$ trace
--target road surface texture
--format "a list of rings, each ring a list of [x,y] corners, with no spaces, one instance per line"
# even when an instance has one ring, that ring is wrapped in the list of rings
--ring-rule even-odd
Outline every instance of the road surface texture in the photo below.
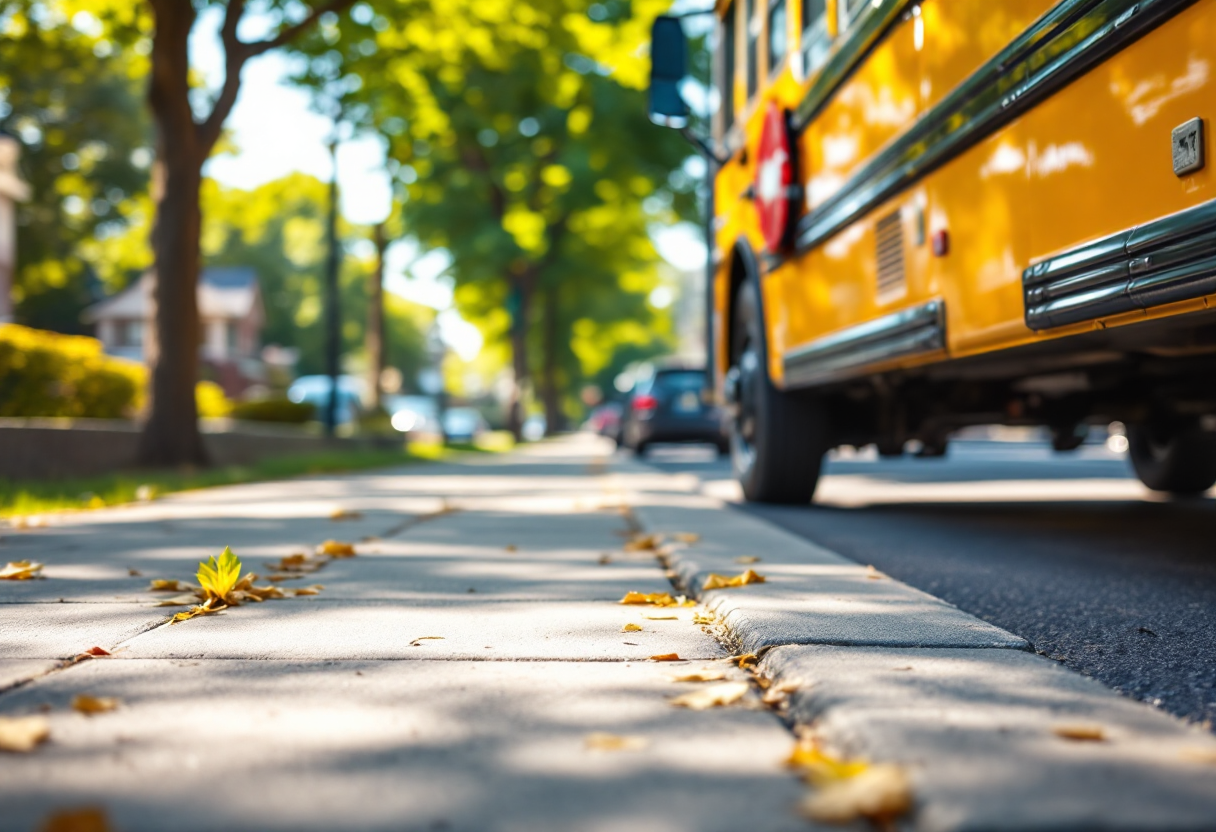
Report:
[[[1210,728],[1216,723],[1216,499],[1168,500],[1145,489],[1135,480],[1124,457],[1090,444],[1071,454],[1054,454],[1044,442],[956,441],[946,459],[881,459],[872,454],[831,457],[813,506],[804,508],[749,505],[739,507],[854,560],[865,563],[1028,640],[1037,651],[1127,694]],[[645,461],[664,471],[695,473],[716,495],[738,502],[727,461],[718,459],[711,449],[669,446],[656,449]]]
[[[25,753],[0,753],[0,830],[36,830],[58,813],[95,809],[114,830],[543,830],[721,832],[820,829],[794,811],[805,796],[824,798],[827,786],[807,787],[784,764],[797,729],[835,756],[897,767],[914,797],[895,825],[902,829],[1216,829],[1216,738],[1031,653],[1021,637],[767,522],[726,508],[696,477],[655,471],[582,436],[496,456],[472,456],[450,464],[212,489],[122,508],[52,517],[45,525],[3,530],[0,559],[45,562],[45,580],[0,582],[0,718],[45,717],[50,739]],[[358,553],[278,586],[324,585],[316,594],[250,603],[173,625],[148,579],[191,579],[197,562],[228,545],[254,570],[330,539],[355,542]],[[703,668],[749,687],[739,702],[701,712],[672,706],[672,697],[702,688],[669,677]],[[676,592],[678,587],[699,600],[697,607],[642,607],[617,604],[626,592]],[[710,572],[736,574],[749,554],[766,583],[705,591]],[[117,697],[116,710],[88,715],[73,707],[77,696]],[[667,535],[659,553],[624,545],[641,530]],[[759,655],[752,670],[728,659],[740,650]],[[96,646],[111,656],[71,660]],[[651,661],[672,652],[682,661]]]

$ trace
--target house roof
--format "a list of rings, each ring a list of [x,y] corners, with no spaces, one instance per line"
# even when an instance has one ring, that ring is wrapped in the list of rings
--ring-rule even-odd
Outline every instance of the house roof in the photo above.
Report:
[[[198,290],[198,304],[200,319],[241,319],[253,314],[260,314],[260,289],[256,271],[250,267],[210,267],[202,270]],[[137,281],[120,292],[88,308],[82,317],[85,322],[93,323],[102,320],[127,319],[141,320],[148,317],[154,272],[148,271]]]

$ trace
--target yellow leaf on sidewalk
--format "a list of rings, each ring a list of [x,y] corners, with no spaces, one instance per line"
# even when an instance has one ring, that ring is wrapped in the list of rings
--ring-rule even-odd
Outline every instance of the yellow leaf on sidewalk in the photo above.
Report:
[[[693,624],[706,625],[715,623],[716,617],[714,613],[710,612],[697,612],[693,614]]]
[[[154,579],[150,581],[149,590],[156,592],[192,592],[197,588],[183,581],[172,579]]]
[[[652,551],[658,548],[661,544],[664,536],[656,534],[637,534],[632,537],[624,544],[623,549],[628,552],[641,551]]]
[[[642,613],[642,617],[649,620],[679,620],[678,615],[660,614],[654,614]]]
[[[669,662],[682,661],[682,660],[677,653],[668,653],[666,654],[658,654],[650,657],[650,661],[661,662]]]
[[[900,767],[892,765],[875,765],[852,777],[837,780],[821,785],[803,803],[802,810],[810,819],[825,823],[846,823],[862,818],[886,825],[907,812],[912,806],[913,796],[910,782],[906,774]]]
[[[219,558],[211,557],[205,562],[200,563],[196,577],[208,598],[220,602],[227,602],[228,594],[236,589],[240,579],[241,563],[229,547],[225,547]]]
[[[724,682],[690,692],[674,698],[670,700],[672,705],[688,708],[694,710],[703,710],[716,707],[729,705],[744,697],[750,688],[748,682]]]
[[[192,605],[197,603],[201,600],[195,593],[188,593],[161,600],[155,606],[163,607],[166,606],[177,606]]]
[[[718,670],[702,670],[668,677],[672,682],[683,683],[693,683],[717,681],[725,679],[725,675],[724,671]]]
[[[696,533],[681,532],[673,534],[673,538],[678,541],[687,544],[692,544],[698,542],[700,539],[700,535]]]
[[[702,589],[707,590],[726,588],[739,587],[755,583],[762,583],[766,581],[765,577],[748,568],[744,573],[731,577],[724,576],[716,573],[711,573],[704,582]]]
[[[622,628],[621,632],[638,632],[643,630],[642,626],[634,623],[626,623]]]
[[[57,811],[47,817],[39,828],[38,832],[112,832],[112,828],[109,824],[105,811],[95,806]]]
[[[1100,742],[1105,740],[1105,731],[1101,725],[1089,723],[1074,723],[1070,724],[1060,724],[1053,726],[1052,733],[1062,738],[1075,741],[1083,741]]]
[[[119,699],[112,697],[96,697],[85,694],[79,694],[74,697],[71,705],[72,709],[85,714],[103,713],[117,709],[120,703]]]
[[[327,540],[317,547],[317,554],[324,555],[333,558],[341,558],[352,557],[356,555],[354,544],[332,540]]]
[[[45,717],[39,716],[27,716],[25,717],[0,717],[0,751],[23,753],[31,751],[34,747],[48,738],[50,733],[49,721]]]
[[[603,732],[594,732],[585,736],[584,745],[589,749],[603,751],[629,751],[640,750],[648,746],[648,740],[642,737],[634,736],[619,735]]]
[[[825,752],[814,741],[804,741],[797,744],[786,762],[786,766],[801,769],[807,782],[818,784],[854,777],[864,772],[869,768],[869,764],[861,760],[841,760]]]
[[[634,591],[630,591],[618,602],[623,605],[643,605],[666,606],[674,606],[678,603],[670,594],[665,592],[659,593],[642,593]]]
[[[330,521],[336,521],[357,520],[362,518],[363,514],[358,511],[339,508],[334,510],[330,515]]]
[[[6,563],[5,567],[0,567],[0,580],[30,580],[44,577],[41,573],[44,564],[23,560]]]

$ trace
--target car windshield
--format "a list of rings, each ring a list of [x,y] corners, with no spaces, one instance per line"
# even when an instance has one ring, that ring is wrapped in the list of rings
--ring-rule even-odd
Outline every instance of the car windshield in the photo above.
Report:
[[[705,372],[699,371],[681,371],[675,372],[660,373],[656,379],[656,386],[671,390],[684,391],[700,391],[705,388],[706,378]]]

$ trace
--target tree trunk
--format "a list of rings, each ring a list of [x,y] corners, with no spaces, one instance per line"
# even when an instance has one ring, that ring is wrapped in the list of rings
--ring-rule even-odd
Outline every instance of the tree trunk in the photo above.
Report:
[[[149,101],[157,129],[158,161],[163,173],[163,187],[157,197],[153,238],[155,281],[155,349],[152,357],[150,404],[137,452],[140,464],[164,466],[205,465],[209,460],[198,429],[195,387],[198,374],[200,331],[197,303],[197,287],[200,264],[199,242],[201,219],[199,200],[202,164],[206,155],[199,141],[188,98],[188,38],[195,16],[192,4],[167,0],[155,1],[156,33],[153,43]]]
[[[329,209],[327,219],[328,252],[325,277],[325,293],[326,373],[329,377],[330,387],[324,410],[324,421],[327,437],[335,436],[339,416],[341,391],[340,383],[341,363],[341,314],[338,282],[340,266],[340,256],[337,226],[338,215],[337,144],[336,138],[330,145],[333,172],[329,188]]]
[[[381,376],[384,370],[385,354],[383,290],[384,260],[386,245],[383,222],[375,226],[373,230],[373,238],[376,249],[376,259],[368,290],[368,316],[365,339],[365,347],[368,359],[368,372],[369,388],[372,394],[372,406],[378,410],[382,405],[382,393]]]
[[[559,330],[558,311],[558,287],[554,286],[544,290],[544,309],[542,398],[546,421],[546,434],[553,434],[565,428],[557,376],[558,372],[558,334]]]
[[[524,398],[529,379],[529,367],[527,346],[532,298],[532,290],[531,281],[525,277],[512,282],[513,289],[511,342],[513,375],[511,399],[508,405],[508,428],[518,443],[522,438],[522,429],[525,416],[524,411]]]

